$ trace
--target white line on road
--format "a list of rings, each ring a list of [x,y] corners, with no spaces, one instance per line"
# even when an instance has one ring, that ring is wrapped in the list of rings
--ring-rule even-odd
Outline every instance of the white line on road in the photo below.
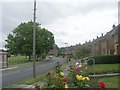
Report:
[[[14,69],[19,67],[14,67],[10,68],[0,69],[0,71],[2,71]]]

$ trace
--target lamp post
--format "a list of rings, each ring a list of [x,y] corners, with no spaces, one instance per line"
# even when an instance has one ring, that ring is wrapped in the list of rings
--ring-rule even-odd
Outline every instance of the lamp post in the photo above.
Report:
[[[68,61],[68,43],[63,43],[66,44],[66,58]]]
[[[37,77],[36,76],[35,64],[36,58],[36,51],[35,46],[36,48],[36,41],[35,43],[36,39],[36,0],[34,0],[34,12],[33,25],[33,78]]]

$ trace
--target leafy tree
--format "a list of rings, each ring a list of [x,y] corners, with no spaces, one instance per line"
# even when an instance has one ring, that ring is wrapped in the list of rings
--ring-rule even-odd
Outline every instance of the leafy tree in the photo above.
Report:
[[[31,57],[33,49],[33,23],[31,20],[30,22],[24,23],[22,23],[15,28],[12,32],[12,33],[8,35],[7,40],[4,40],[8,43],[4,46],[8,49],[8,52],[15,55],[20,54],[24,55],[29,56],[29,61],[31,58]],[[41,28],[40,24],[38,23],[36,23],[36,52],[37,58],[43,53],[45,52],[46,53],[51,49],[53,48],[54,42],[54,36],[51,32],[44,28]]]
[[[88,56],[89,56],[89,55],[91,52],[91,48],[88,46],[83,46],[79,47],[77,50],[76,48],[75,55],[77,58],[82,58]]]

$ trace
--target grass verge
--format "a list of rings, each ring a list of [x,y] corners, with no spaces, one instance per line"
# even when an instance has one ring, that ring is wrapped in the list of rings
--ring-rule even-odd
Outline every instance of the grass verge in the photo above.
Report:
[[[102,82],[105,82],[106,86],[106,88],[119,88],[119,84],[120,76],[115,76],[113,77],[106,77],[100,78],[99,77],[98,82],[104,81]]]
[[[25,63],[26,62],[28,61],[28,57],[24,56],[12,56],[8,58],[8,64],[12,65]]]
[[[119,70],[120,64],[96,64],[95,66],[95,70],[96,74],[108,73],[119,72],[120,72],[120,68]],[[90,73],[93,73],[94,71],[94,66],[92,65],[90,65]]]

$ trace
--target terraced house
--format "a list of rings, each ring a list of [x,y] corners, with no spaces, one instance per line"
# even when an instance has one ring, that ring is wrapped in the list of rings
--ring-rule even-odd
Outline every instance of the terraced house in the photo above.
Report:
[[[105,55],[115,55],[120,54],[120,24],[117,26],[113,25],[112,30],[111,30],[104,35],[102,33],[100,37],[96,36],[98,37],[95,39],[93,39],[93,41],[86,42],[83,44],[82,45],[80,44],[73,46],[68,47],[68,51],[67,52],[72,54],[74,57],[75,51],[76,49],[84,45],[91,47],[91,54],[92,56]]]
[[[117,26],[113,25],[113,29],[103,36],[103,35],[102,33],[101,37],[97,37],[97,39],[96,39],[91,42],[92,54],[93,55],[113,55],[120,54],[120,24]]]

